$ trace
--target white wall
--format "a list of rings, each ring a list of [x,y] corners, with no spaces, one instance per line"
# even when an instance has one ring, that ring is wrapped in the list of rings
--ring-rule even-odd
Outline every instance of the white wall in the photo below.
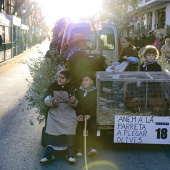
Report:
[[[150,12],[152,12],[152,30],[156,29],[155,28],[154,24],[155,26],[155,11],[159,9],[167,7],[166,8],[166,13],[167,11],[166,16],[166,22],[164,23],[169,23],[168,25],[170,25],[170,20],[170,18],[167,16],[170,16],[170,3],[164,3],[157,6],[153,6],[155,7],[150,6],[150,8],[145,10],[144,10],[139,11],[143,14]],[[140,8],[138,9],[140,10]]]
[[[165,25],[170,25],[170,3],[167,4],[166,13],[166,20]]]

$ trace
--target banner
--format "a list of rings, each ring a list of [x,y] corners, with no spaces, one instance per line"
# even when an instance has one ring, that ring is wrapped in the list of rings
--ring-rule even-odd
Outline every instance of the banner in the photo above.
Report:
[[[162,117],[156,116],[139,116],[117,115],[115,116],[114,135],[114,143],[123,143],[150,144],[170,144],[170,117],[166,116]]]

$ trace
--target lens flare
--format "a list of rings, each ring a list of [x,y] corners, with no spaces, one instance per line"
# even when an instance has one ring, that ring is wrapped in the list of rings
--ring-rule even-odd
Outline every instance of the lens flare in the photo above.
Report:
[[[51,23],[56,21],[56,19],[64,17],[67,17],[72,20],[77,20],[83,17],[93,16],[93,15],[101,10],[101,0],[61,0],[63,1],[57,0],[48,0],[48,4],[46,1],[39,0],[36,0],[39,4],[44,14],[45,16],[46,14],[46,19],[45,17],[46,22]]]
[[[99,161],[95,161],[88,164],[88,168],[90,168],[95,166],[96,167],[100,167],[101,169],[102,165],[105,169],[110,170],[118,170],[117,166],[115,166],[117,165],[112,162],[105,160],[97,160]],[[84,166],[82,170],[86,170],[86,166],[85,168]]]

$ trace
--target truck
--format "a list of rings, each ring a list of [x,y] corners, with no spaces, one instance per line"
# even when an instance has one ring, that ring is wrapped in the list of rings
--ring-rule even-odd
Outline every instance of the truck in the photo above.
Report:
[[[105,131],[113,132],[113,143],[134,143],[157,144],[170,144],[170,77],[170,73],[166,72],[141,72],[137,71],[133,72],[124,72],[118,73],[102,71],[97,71],[96,74],[97,100],[97,136],[99,136]],[[86,53],[92,57],[96,57],[101,54],[110,60],[110,64],[113,62],[118,61],[119,45],[118,31],[114,23],[101,22],[102,29],[97,30],[93,30],[90,21],[82,21],[80,22],[68,23],[64,32],[61,47],[60,53],[63,54],[67,51],[69,40],[73,34],[83,34],[91,41],[87,41],[86,47]]]
[[[81,21],[77,22],[72,22],[68,23],[65,29],[62,40],[60,54],[64,54],[68,49],[69,39],[75,34],[84,34],[85,36],[89,41],[87,41],[86,49],[85,49],[87,54],[92,57],[96,57],[99,55],[104,55],[108,60],[109,61],[113,62],[118,60],[118,48],[119,50],[118,43],[118,33],[116,25],[113,23],[105,22],[101,22],[101,25],[102,29],[100,30],[94,30],[93,31],[92,26],[90,21]]]

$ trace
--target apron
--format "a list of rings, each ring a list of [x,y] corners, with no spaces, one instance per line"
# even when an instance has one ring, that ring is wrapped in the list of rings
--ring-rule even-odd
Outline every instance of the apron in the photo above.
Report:
[[[62,135],[75,135],[76,133],[77,121],[77,117],[75,109],[74,109],[69,105],[68,100],[68,93],[65,91],[54,91],[53,94],[54,98],[58,100],[59,102],[58,107],[56,108],[51,108],[48,113],[46,128],[46,133],[50,135],[57,135],[55,136]]]

